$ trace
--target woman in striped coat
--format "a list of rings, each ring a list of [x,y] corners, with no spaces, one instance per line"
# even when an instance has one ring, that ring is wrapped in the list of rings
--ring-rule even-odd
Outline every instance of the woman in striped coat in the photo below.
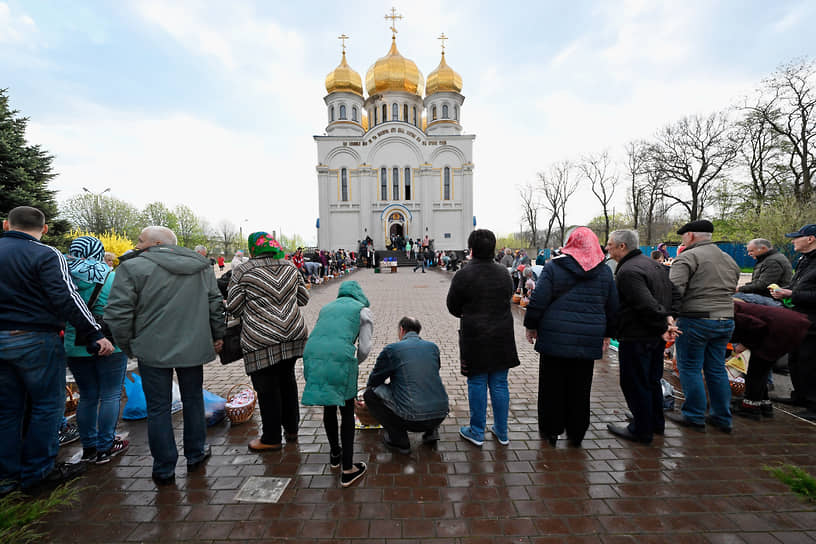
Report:
[[[299,420],[299,398],[294,368],[296,360],[301,357],[309,332],[299,308],[308,303],[309,295],[303,277],[292,263],[284,259],[284,250],[274,238],[265,232],[251,233],[248,240],[251,259],[233,270],[228,292],[227,311],[230,318],[240,318],[242,323],[241,343],[245,368],[257,393],[262,422],[262,435],[248,443],[251,451],[273,451],[282,449],[281,427],[287,442],[296,442]]]

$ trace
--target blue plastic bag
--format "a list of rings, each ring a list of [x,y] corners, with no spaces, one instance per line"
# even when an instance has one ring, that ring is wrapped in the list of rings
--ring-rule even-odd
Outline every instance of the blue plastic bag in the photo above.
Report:
[[[136,374],[131,374],[126,377],[124,383],[127,400],[122,416],[123,420],[136,420],[143,419],[147,417],[146,401],[140,376]]]
[[[207,427],[217,424],[225,418],[225,407],[226,399],[208,391],[203,389],[204,408]]]

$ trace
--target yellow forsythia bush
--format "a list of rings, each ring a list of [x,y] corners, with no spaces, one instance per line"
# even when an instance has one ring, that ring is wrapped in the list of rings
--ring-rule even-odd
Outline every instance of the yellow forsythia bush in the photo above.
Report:
[[[93,236],[99,239],[102,243],[106,251],[112,252],[116,254],[117,258],[114,262],[114,266],[118,266],[119,262],[118,257],[125,253],[126,251],[134,249],[134,243],[124,235],[111,231],[106,232],[102,234],[98,234],[78,229],[70,230],[70,236],[72,240],[81,236]]]

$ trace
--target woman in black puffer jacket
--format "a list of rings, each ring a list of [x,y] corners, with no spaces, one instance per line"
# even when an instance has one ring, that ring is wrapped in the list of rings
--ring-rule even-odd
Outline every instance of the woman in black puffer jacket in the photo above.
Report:
[[[572,233],[562,251],[562,256],[553,259],[543,268],[528,306],[524,322],[527,338],[540,354],[538,413],[540,433],[555,447],[559,435],[565,430],[572,446],[579,447],[589,426],[590,394],[595,360],[601,358],[608,343],[618,305],[618,296],[611,271],[603,262],[604,256],[596,236],[589,228],[580,227]]]

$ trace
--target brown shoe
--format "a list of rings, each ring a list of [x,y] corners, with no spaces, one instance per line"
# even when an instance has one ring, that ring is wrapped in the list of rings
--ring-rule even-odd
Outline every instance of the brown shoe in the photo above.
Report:
[[[273,451],[278,451],[282,449],[282,444],[266,444],[262,442],[258,437],[249,443],[248,447],[250,451],[258,452]]]

